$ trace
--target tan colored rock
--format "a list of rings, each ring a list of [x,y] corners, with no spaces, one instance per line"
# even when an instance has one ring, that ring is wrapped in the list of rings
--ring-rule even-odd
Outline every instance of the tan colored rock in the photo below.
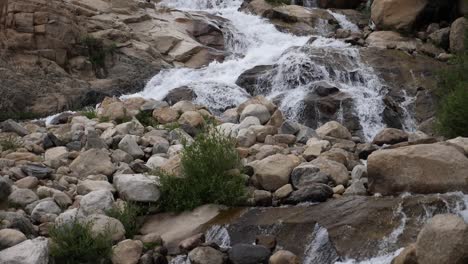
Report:
[[[461,17],[454,21],[452,24],[450,32],[450,50],[455,53],[458,52],[465,50],[465,45],[466,33],[468,26],[468,19],[466,18]]]
[[[266,190],[271,191],[275,191],[281,187],[289,183],[291,173],[294,167],[299,166],[300,160],[296,156],[290,155],[276,154],[259,161],[255,161],[250,164],[254,169],[256,177],[262,187]]]
[[[91,149],[82,153],[71,163],[70,167],[71,171],[75,173],[80,177],[85,177],[89,175],[104,174],[102,175],[110,176],[115,170],[114,166],[111,161],[109,153],[103,150],[97,149]]]
[[[371,9],[371,18],[378,28],[381,29],[409,30],[412,29],[414,23],[418,17],[418,16],[424,9],[429,2],[428,0],[374,0]]]
[[[418,193],[444,193],[454,191],[459,191],[468,192],[468,183],[467,179],[468,171],[468,158],[456,147],[438,143],[434,144],[417,145],[385,150],[380,150],[373,153],[368,157],[368,166],[369,188],[371,192],[387,195],[405,192]]]
[[[437,215],[430,220],[423,228],[419,234],[416,244],[416,254],[418,263],[431,264],[449,263],[454,264],[465,264],[468,260],[468,226],[461,217],[449,214]]]
[[[385,144],[387,144],[391,145],[403,142],[408,141],[408,137],[409,135],[405,132],[401,130],[393,128],[385,128],[377,134],[374,138],[372,143],[381,146]]]
[[[110,120],[123,120],[127,118],[130,118],[130,114],[126,107],[125,108],[124,103],[119,100],[104,105],[99,109],[98,113],[98,117],[103,118],[107,118]]]
[[[283,199],[288,197],[294,190],[291,184],[287,184],[278,189],[274,192],[273,197],[276,199]]]
[[[326,136],[331,137],[343,139],[350,139],[353,137],[352,136],[348,129],[339,123],[335,121],[330,121],[320,127],[316,130],[316,132],[321,138],[328,137]]]
[[[296,255],[289,251],[283,250],[279,250],[272,255],[269,260],[269,264],[298,264],[300,263],[299,259]]]
[[[0,232],[0,250],[10,247],[14,246],[26,240],[27,240],[26,236],[21,232],[17,230],[13,229],[1,229]]]
[[[41,160],[42,159],[38,156],[32,153],[28,152],[14,152],[5,156],[5,159],[8,159],[18,161],[26,161],[37,162]]]
[[[113,247],[113,250],[111,258],[113,264],[137,264],[142,253],[143,249],[143,243],[138,240],[132,240],[128,239],[118,243],[117,245]]]
[[[316,166],[323,172],[330,175],[330,177],[334,180],[335,184],[340,185],[344,185],[346,186],[349,180],[349,174],[347,168],[342,164],[332,160],[330,160],[323,158],[318,158],[309,163]]]
[[[455,138],[450,140],[447,140],[448,143],[453,144],[461,148],[465,151],[465,155],[468,155],[468,138],[460,137]]]
[[[418,48],[420,44],[417,40],[408,38],[404,36],[397,32],[391,31],[374,31],[367,37],[366,42],[369,47],[373,47],[383,49],[389,49],[389,48],[412,52]]]
[[[177,121],[179,115],[177,111],[169,107],[165,107],[163,108],[155,109],[153,112],[153,116],[159,123],[164,124],[171,123]]]
[[[15,182],[15,185],[19,188],[29,189],[33,189],[38,186],[39,182],[38,178],[37,177],[29,176],[24,178],[23,178]]]
[[[205,122],[203,117],[199,112],[195,111],[186,111],[188,112],[184,112],[180,117],[178,121],[180,125],[187,125],[194,128],[198,128],[202,126]]]

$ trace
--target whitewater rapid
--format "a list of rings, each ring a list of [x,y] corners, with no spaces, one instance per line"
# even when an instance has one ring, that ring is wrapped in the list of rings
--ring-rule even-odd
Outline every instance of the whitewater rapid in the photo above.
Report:
[[[303,100],[316,82],[325,81],[350,95],[353,99],[355,114],[359,119],[363,137],[367,140],[371,140],[384,126],[382,116],[385,106],[383,102],[384,86],[372,68],[361,62],[359,50],[341,40],[325,37],[329,32],[319,32],[314,42],[306,44],[311,36],[301,37],[281,32],[265,19],[238,11],[243,1],[239,0],[224,1],[220,0],[163,0],[160,5],[187,11],[203,11],[223,17],[229,21],[230,34],[225,40],[227,50],[231,55],[222,62],[213,62],[202,69],[176,68],[162,71],[150,80],[142,92],[124,97],[141,97],[162,100],[173,89],[184,86],[190,87],[197,95],[195,102],[208,107],[213,110],[221,110],[236,106],[250,98],[249,94],[235,83],[243,72],[259,65],[275,65],[278,69],[275,76],[264,76],[273,81],[268,93],[262,94],[271,100],[281,98],[279,105],[286,118],[300,121],[305,117]],[[304,45],[312,49],[319,49],[324,53],[339,53],[351,67],[337,74],[329,74],[327,65],[321,65],[311,59],[301,49]],[[308,73],[304,72],[303,65],[311,65],[323,77],[320,81],[312,80],[293,86],[294,79],[303,79]],[[357,26],[349,21],[343,14],[327,11],[339,22],[340,26],[353,32],[359,30]],[[341,109],[341,114],[337,117],[338,121],[343,122]],[[314,1],[309,1],[309,5],[314,5]],[[359,77],[354,79],[353,74]]]

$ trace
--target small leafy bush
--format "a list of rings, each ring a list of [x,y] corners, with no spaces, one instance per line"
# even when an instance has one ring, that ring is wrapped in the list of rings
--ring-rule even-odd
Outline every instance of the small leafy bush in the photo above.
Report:
[[[73,264],[110,263],[110,257],[112,253],[112,240],[111,233],[109,232],[92,237],[92,223],[82,223],[76,220],[74,222],[52,227],[49,231],[49,235],[53,242],[50,249],[51,251],[51,256],[55,258],[56,263]]]
[[[20,140],[16,137],[12,135],[0,140],[0,149],[3,151],[11,150],[15,150],[21,147],[22,144],[21,144]]]
[[[151,111],[140,111],[135,117],[142,125],[146,127],[149,126],[154,127],[158,126],[158,122],[157,121],[152,115]]]
[[[451,66],[439,74],[439,86],[436,92],[440,99],[436,117],[437,117],[436,130],[442,135],[451,138],[459,136],[468,137],[468,29],[465,35],[465,51],[460,52],[451,62]]]
[[[91,107],[87,107],[82,110],[78,112],[80,113],[80,114],[88,118],[88,119],[92,119],[97,118],[97,114],[95,109]]]
[[[107,215],[120,221],[123,225],[126,231],[126,237],[131,239],[138,234],[141,225],[137,220],[138,216],[142,215],[143,209],[135,203],[127,202],[123,208],[115,207],[106,212]]]
[[[226,137],[212,127],[206,129],[204,133],[200,133],[191,145],[185,145],[182,153],[181,164],[183,177],[181,178],[163,173],[158,173],[161,177],[161,206],[163,210],[172,211],[181,211],[193,209],[201,205],[211,203],[229,205],[236,205],[242,202],[245,198],[246,191],[244,181],[240,175],[241,164],[235,146],[235,142],[230,138]],[[231,173],[236,170],[239,173]]]

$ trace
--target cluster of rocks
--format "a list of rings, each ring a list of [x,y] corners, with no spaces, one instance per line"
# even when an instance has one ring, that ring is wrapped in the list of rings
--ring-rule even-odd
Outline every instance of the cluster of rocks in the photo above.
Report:
[[[402,192],[425,193],[459,191],[467,192],[466,176],[468,172],[468,140],[464,138],[441,142],[420,132],[408,133],[395,129],[385,129],[377,135],[372,143],[364,143],[336,121],[329,122],[315,130],[284,118],[280,110],[270,101],[258,95],[235,108],[226,110],[220,117],[215,117],[204,107],[185,100],[169,106],[168,102],[133,98],[122,101],[115,98],[106,98],[97,110],[97,118],[89,119],[81,114],[64,113],[54,117],[47,126],[43,121],[31,121],[20,124],[11,120],[1,123],[1,153],[0,202],[2,225],[0,247],[10,249],[0,252],[0,259],[23,258],[22,249],[33,243],[38,253],[26,257],[35,259],[21,263],[43,263],[47,241],[39,237],[47,236],[50,226],[80,219],[91,222],[93,233],[105,232],[107,226],[113,227],[112,238],[117,244],[114,253],[126,256],[142,256],[142,243],[159,242],[161,238],[150,233],[140,237],[140,241],[126,240],[124,227],[119,221],[104,214],[110,209],[128,202],[157,202],[160,198],[157,176],[147,175],[151,170],[156,169],[177,175],[181,173],[180,165],[183,142],[190,144],[208,120],[215,119],[218,131],[237,140],[237,150],[243,162],[247,187],[251,197],[246,205],[265,206],[311,202],[323,202],[330,198],[340,199],[340,196],[377,194],[394,195]],[[138,120],[139,113],[148,113],[161,125],[144,127]],[[218,250],[204,246],[189,254],[191,259],[207,251]],[[123,261],[125,257],[114,257],[114,263],[137,263]],[[219,258],[225,259],[220,251]],[[367,160],[367,168],[362,160]]]

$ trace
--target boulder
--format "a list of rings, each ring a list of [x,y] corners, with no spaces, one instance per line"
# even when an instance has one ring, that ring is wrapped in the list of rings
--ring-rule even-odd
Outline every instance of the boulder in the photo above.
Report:
[[[122,174],[114,176],[114,185],[119,193],[120,197],[128,201],[141,202],[157,202],[160,197],[160,192],[158,188],[154,179],[150,179],[149,177],[142,174]]]
[[[410,30],[411,30],[418,17],[423,11],[429,1],[427,0],[413,0],[409,1],[405,0],[374,0],[371,7],[371,19],[376,25],[378,29]]]
[[[267,107],[263,105],[259,104],[251,104],[247,106],[246,106],[244,110],[241,112],[240,119],[241,123],[246,117],[252,116],[255,117],[259,119],[261,124],[264,124],[268,122],[271,117],[271,115]]]
[[[349,174],[347,168],[342,164],[335,161],[323,158],[318,158],[309,163],[319,168],[321,172],[328,174],[333,181],[334,181],[336,185],[340,185],[341,184],[346,186],[349,180]]]
[[[0,263],[10,264],[49,264],[49,240],[44,237],[39,237],[31,240],[27,240],[7,249],[0,251]]]
[[[335,121],[330,121],[320,127],[316,130],[316,132],[321,138],[328,137],[326,136],[331,137],[343,139],[351,139],[352,137],[351,133],[348,130],[348,129],[339,123]]]
[[[392,260],[391,264],[418,264],[418,263],[416,255],[416,246],[415,244],[411,244],[405,248],[399,255]]]
[[[255,161],[250,164],[254,169],[255,175],[259,183],[263,189],[270,191],[275,191],[289,182],[291,173],[294,167],[296,167],[299,163],[298,157],[293,156],[289,156],[280,154],[276,154],[259,161]]]
[[[111,259],[113,264],[137,264],[143,251],[143,243],[138,240],[132,240],[128,239],[120,242],[115,246],[113,247]]]
[[[138,144],[136,136],[130,135],[126,135],[119,143],[118,145],[119,149],[120,149],[126,152],[136,159],[141,158],[145,155],[143,151]]]
[[[98,191],[93,191],[83,196],[80,202],[80,210],[84,215],[97,214],[104,214],[113,207],[114,203],[114,199],[113,195],[110,191],[106,190],[96,190]]]
[[[372,143],[381,146],[385,144],[387,144],[391,145],[403,142],[408,141],[408,134],[405,132],[401,130],[392,128],[385,128],[377,134],[374,138]]]
[[[190,88],[186,86],[182,86],[171,90],[166,96],[163,100],[166,101],[169,105],[173,105],[181,101],[192,101],[197,98],[197,96],[195,92]]]
[[[12,205],[23,207],[36,201],[39,199],[35,192],[29,189],[17,189],[12,192],[8,197],[8,202]]]
[[[38,203],[34,208],[31,213],[31,218],[36,222],[44,223],[45,222],[49,222],[49,220],[55,220],[55,216],[56,218],[61,212],[61,210],[59,206],[53,201],[49,201],[45,200]]]
[[[91,228],[92,236],[95,237],[101,234],[105,234],[109,232],[113,241],[119,241],[123,239],[126,231],[124,227],[120,221],[114,218],[107,216],[103,214],[93,214],[88,216],[84,220],[85,223],[91,223]]]
[[[26,240],[27,240],[26,236],[21,232],[15,229],[11,229],[5,228],[7,229],[1,229],[0,232],[0,250],[14,246]]]
[[[433,264],[445,263],[458,264],[463,264],[468,262],[468,226],[461,217],[454,215],[447,214],[445,215],[436,215],[424,226],[418,236],[416,244],[416,254],[418,263]]]
[[[229,260],[234,264],[248,264],[267,263],[271,253],[269,249],[263,246],[246,244],[235,244],[229,251]]]
[[[91,175],[101,174],[109,176],[115,171],[115,167],[112,163],[108,152],[103,150],[97,149],[91,149],[82,153],[70,164],[70,168],[72,172],[76,173],[80,177],[85,177]]]
[[[459,191],[468,192],[467,176],[468,174],[468,159],[460,150],[453,146],[438,143],[436,144],[415,145],[393,149],[381,150],[372,153],[368,158],[368,166],[369,188],[371,192],[387,195],[405,192],[418,193],[444,193],[454,191]]]
[[[320,183],[327,184],[329,180],[329,175],[325,173],[321,172],[319,168],[313,165],[305,163],[297,167],[292,171],[291,180],[292,184],[295,189],[300,189],[308,185],[316,183]]]
[[[468,27],[468,19],[463,17],[461,17],[454,21],[451,26],[450,33],[450,51],[454,52],[455,53],[464,51],[467,47],[465,47],[466,32]]]
[[[55,148],[50,148],[46,150],[45,155],[45,161],[50,161],[63,158],[68,158],[67,153],[68,155],[68,151],[66,147],[53,147]]]
[[[453,144],[463,149],[466,155],[468,156],[468,138],[458,137],[447,141],[448,143]]]
[[[184,240],[179,243],[179,248],[184,251],[188,252],[194,249],[204,243],[205,243],[206,239],[205,234],[203,233],[199,233]]]
[[[188,258],[189,258],[191,263],[196,264],[223,264],[224,262],[224,254],[217,250],[211,247],[197,247],[188,254]]]

